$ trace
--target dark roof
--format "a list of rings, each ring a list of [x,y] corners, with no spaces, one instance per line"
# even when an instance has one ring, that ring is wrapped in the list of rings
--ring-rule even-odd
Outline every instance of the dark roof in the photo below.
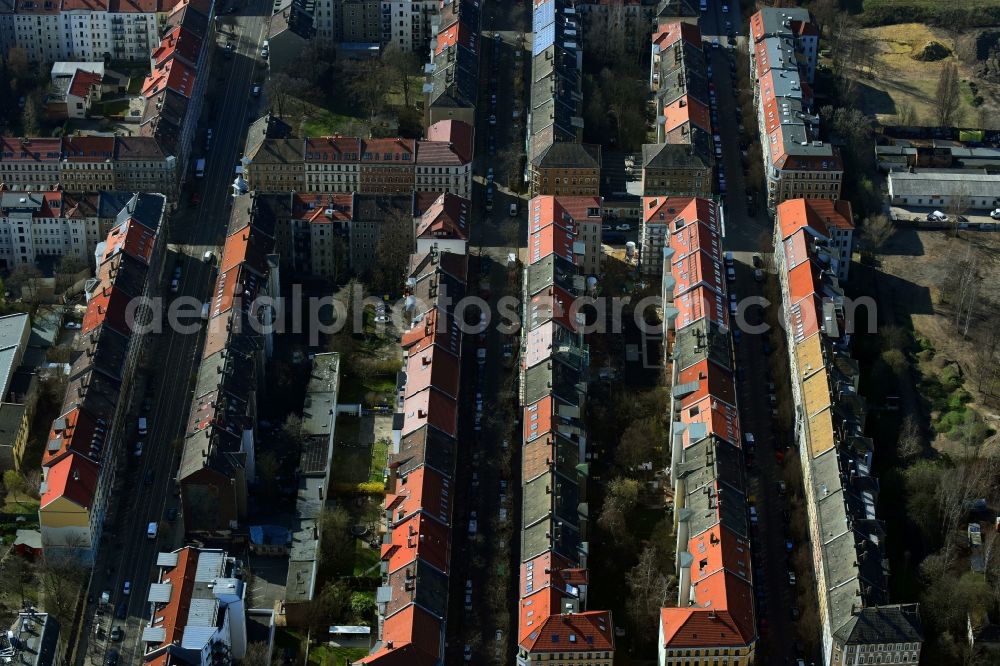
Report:
[[[642,148],[642,158],[643,168],[706,168],[710,166],[705,152],[695,150],[692,146],[683,144],[644,144]]]
[[[893,643],[918,642],[923,641],[922,625],[919,613],[919,605],[914,603],[871,607],[865,608],[853,615],[849,621],[835,632],[836,637],[849,644]]]
[[[130,218],[134,219],[149,229],[154,231],[158,228],[162,215],[165,201],[162,195],[141,193],[136,193],[129,198],[116,215],[116,224],[121,224]]]
[[[581,144],[574,142],[568,142],[558,141],[550,145],[534,157],[533,162],[537,168],[584,168],[599,169],[599,155],[600,147],[592,144]]]

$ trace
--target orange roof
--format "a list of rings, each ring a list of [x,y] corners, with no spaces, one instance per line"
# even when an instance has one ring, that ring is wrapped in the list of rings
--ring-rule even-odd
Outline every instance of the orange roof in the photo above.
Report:
[[[179,26],[174,26],[163,38],[159,46],[152,51],[151,58],[157,65],[161,65],[175,56],[183,57],[187,64],[193,66],[197,63],[198,55],[202,42],[192,33]]]
[[[68,453],[73,452],[93,458],[98,457],[91,454],[91,445],[98,443],[103,447],[104,435],[97,436],[97,423],[77,406],[54,420],[43,455],[42,466],[47,467],[55,463]]]
[[[427,424],[432,425],[447,434],[455,438],[457,427],[457,404],[454,398],[432,387],[406,398],[403,405],[404,422],[401,434],[406,435]]]
[[[436,518],[445,525],[449,525],[451,520],[450,489],[450,480],[431,467],[422,466],[396,479],[395,493],[386,495],[386,508],[394,523],[420,511]]]
[[[462,120],[444,120],[433,123],[426,129],[426,139],[430,141],[447,142],[464,162],[472,161],[474,149],[474,130],[472,126]]]
[[[170,59],[164,63],[157,65],[145,79],[142,91],[143,96],[149,98],[163,91],[169,89],[189,99],[193,91],[195,79],[197,75],[195,68],[177,59]]]
[[[704,424],[706,428],[705,436],[713,436],[729,442],[739,448],[741,445],[738,410],[735,406],[705,395],[700,401],[689,404],[682,412],[680,420],[687,425],[698,423]],[[700,441],[700,437],[696,439],[692,437],[692,429],[686,429],[683,436],[683,443],[686,448]]]
[[[220,263],[220,272],[228,272],[240,265],[246,260],[250,243],[251,231],[249,225],[227,237],[224,246],[222,259]]]
[[[795,303],[815,293],[817,288],[816,281],[813,271],[813,265],[809,262],[805,262],[788,271],[788,282],[789,302]]]
[[[459,360],[452,352],[442,350],[438,347],[434,346],[422,351],[411,353],[406,363],[406,377],[405,396],[408,397],[432,387],[453,398],[457,398],[459,390]]]
[[[471,217],[471,201],[448,192],[438,197],[420,217],[417,224],[416,237],[434,237],[438,238],[467,239]]]
[[[786,239],[800,229],[807,227],[822,237],[830,238],[830,228],[849,230],[854,230],[852,209],[849,201],[843,200],[815,199],[790,199],[778,205],[776,215],[781,231],[781,238]]]
[[[574,246],[575,234],[561,223],[557,223],[553,220],[554,204],[551,197],[544,197],[547,201],[536,208],[534,201],[530,204],[528,248],[529,256],[529,263],[533,264],[550,255],[554,254],[575,263]]]
[[[436,308],[432,308],[426,313],[421,321],[415,322],[412,327],[402,335],[400,345],[409,354],[413,354],[423,351],[433,345],[448,350],[457,355],[460,351],[461,331],[460,325],[455,318]]]
[[[696,390],[680,399],[680,407],[684,409],[706,397],[725,402],[730,405],[736,405],[735,387],[733,375],[727,370],[713,363],[706,358],[680,372],[675,387],[675,391],[679,386],[691,383],[698,385]]]
[[[361,659],[356,663],[374,666],[436,666],[440,661],[443,628],[441,620],[414,604],[410,604],[384,620],[382,630],[382,643],[379,650]]]
[[[589,611],[581,613],[571,613],[550,615],[541,625],[534,629],[524,638],[518,642],[521,647],[533,653],[608,651],[614,650],[613,629],[609,611]]]
[[[702,42],[701,34],[698,25],[694,23],[682,22],[673,22],[662,25],[660,30],[654,33],[652,39],[652,43],[659,46],[661,50],[665,49],[680,40],[683,39],[700,49]]]
[[[42,494],[39,508],[43,509],[53,501],[62,497],[83,508],[90,510],[96,492],[99,473],[99,468],[97,464],[78,454],[71,452],[48,467],[45,476],[46,491]]]
[[[148,264],[150,260],[155,243],[156,233],[134,219],[130,217],[123,223],[115,227],[109,232],[106,242],[105,251],[102,257],[102,264],[117,253],[123,252]]]
[[[156,616],[163,619],[156,626],[165,630],[165,640],[159,645],[168,645],[181,639],[188,618],[195,581],[199,553],[197,549],[190,547],[183,547],[178,554],[177,565],[168,570],[164,571],[159,582],[165,584],[170,583],[172,587],[170,598],[168,602],[157,610]]]
[[[712,131],[709,109],[704,103],[689,95],[683,95],[673,102],[665,106],[663,110],[664,119],[664,131],[669,133],[676,128],[684,124],[689,123],[708,132]]]
[[[402,166],[413,163],[413,156],[416,151],[416,140],[400,138],[390,138],[362,140],[361,163],[395,163]]]
[[[356,137],[329,136],[331,137],[306,137],[304,144],[305,162],[326,162],[330,163],[345,162],[356,162],[360,159],[362,139]]]
[[[381,544],[381,559],[387,563],[387,572],[394,572],[418,559],[445,573],[449,571],[450,529],[444,524],[421,513],[417,513],[407,519],[395,524],[391,532],[390,542]]]
[[[571,331],[577,331],[577,326],[573,317],[573,306],[575,299],[570,293],[558,286],[553,286],[536,294],[530,299],[526,315],[528,320],[523,325],[530,330],[537,326],[541,322],[552,319]]]
[[[673,305],[679,311],[675,320],[677,329],[683,328],[704,318],[708,319],[725,328],[729,329],[729,312],[724,296],[702,284],[681,294],[672,301]]]
[[[676,283],[674,291],[675,297],[696,286],[703,285],[715,291],[720,294],[724,293],[724,278],[722,272],[722,262],[705,251],[700,250],[674,260],[671,269]]]
[[[691,580],[698,595],[702,581],[706,581],[720,571],[724,569],[747,581],[751,580],[750,546],[749,541],[719,524],[717,524],[688,541],[687,547],[693,558],[691,570]],[[717,599],[699,597],[697,599],[697,606],[705,606],[705,602],[711,602],[711,606],[718,608]],[[721,590],[705,587],[704,592],[718,592]]]
[[[792,304],[789,308],[789,316],[795,340],[799,342],[811,336],[819,331],[822,312],[820,298],[814,294],[812,298],[806,298]]]
[[[62,145],[63,159],[70,162],[78,162],[110,161],[114,158],[115,148],[115,137],[81,136],[71,136],[64,138]],[[77,70],[77,74],[86,73],[81,70]]]
[[[526,442],[533,438],[541,436],[551,431],[552,422],[557,409],[556,400],[552,395],[547,396],[532,404],[525,407],[523,421],[523,437]]]
[[[17,138],[3,137],[0,141],[0,161],[7,162],[58,162],[62,154],[62,139],[29,138],[23,141]]]
[[[560,591],[551,585],[540,586],[533,592],[523,595],[519,603],[518,642],[529,639],[532,633],[538,631],[553,613],[560,611],[560,600],[562,595]],[[526,573],[524,564],[522,567],[521,582],[525,580]]]
[[[87,310],[83,319],[81,331],[83,335],[89,334],[100,326],[106,324],[123,335],[131,335],[131,329],[126,314],[131,298],[120,289],[108,284],[103,284],[92,296],[87,305]]]

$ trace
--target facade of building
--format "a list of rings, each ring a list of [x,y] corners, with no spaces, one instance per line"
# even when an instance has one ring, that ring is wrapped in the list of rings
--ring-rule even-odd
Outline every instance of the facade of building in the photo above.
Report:
[[[425,53],[427,49],[439,16],[442,3],[437,0],[381,0],[381,43],[385,46],[391,45],[405,53]]]
[[[471,0],[449,0],[442,4],[440,12],[432,25],[429,60],[424,69],[425,122],[428,126],[443,120],[460,120],[474,127],[479,88],[479,44],[482,21],[480,4]]]
[[[610,666],[614,659],[614,629],[610,611],[586,609],[590,575],[581,553],[587,553],[587,520],[586,429],[583,419],[587,390],[589,351],[582,329],[582,315],[573,316],[573,301],[585,292],[585,280],[580,264],[584,249],[566,223],[534,224],[548,217],[547,208],[559,200],[540,196],[530,201],[526,267],[523,278],[520,383],[520,404],[523,411],[520,538],[521,547],[518,592],[517,663],[597,664]]]
[[[800,198],[836,200],[840,198],[843,166],[839,153],[833,146],[816,139],[819,119],[811,110],[813,99],[811,84],[815,67],[818,30],[808,19],[808,13],[805,9],[779,8],[764,8],[751,17],[749,46],[751,79],[754,83],[754,99],[761,142],[768,199],[768,209],[773,213],[777,205],[788,199]]]
[[[186,546],[178,550],[158,553],[156,564],[159,571],[156,581],[150,584],[147,598],[150,608],[148,620],[142,628],[141,640],[144,646],[144,662],[153,666],[212,666],[223,656],[237,661],[245,656],[247,647],[246,590],[240,566],[222,550]]]
[[[412,255],[408,272],[408,310],[413,326],[402,335],[405,381],[400,388],[400,408],[394,420],[393,439],[389,451],[385,506],[386,530],[381,553],[383,581],[377,592],[379,637],[370,654],[355,664],[377,666],[392,664],[436,664],[444,662],[449,586],[460,584],[450,580],[452,529],[470,529],[464,520],[457,526],[451,499],[459,445],[458,418],[463,334],[454,318],[453,304],[464,295],[468,276],[468,256],[452,253],[433,252]]]
[[[600,146],[581,144],[583,126],[582,113],[582,48],[580,31],[575,8],[564,0],[544,0],[533,6],[532,28],[536,37],[532,45],[530,109],[527,115],[527,135],[526,139],[528,174],[531,195],[565,195],[596,196],[600,195]]]
[[[218,275],[210,303],[204,348],[198,371],[177,478],[179,484],[187,534],[227,538],[245,522],[247,507],[247,484],[255,479],[254,443],[257,418],[257,390],[263,379],[268,334],[262,328],[272,314],[267,306],[254,306],[255,300],[269,292],[271,271],[277,270],[277,258],[273,256],[275,217],[267,199],[249,193],[234,201],[226,239],[218,265]]]
[[[670,430],[671,467],[677,539],[676,572],[679,581],[677,606],[660,609],[658,660],[659,666],[713,666],[720,663],[743,666],[753,663],[757,638],[753,591],[747,489],[744,483],[744,437],[740,427],[734,372],[726,282],[723,271],[722,232],[707,213],[677,215],[668,227],[669,243],[662,252],[664,315],[671,382]],[[709,201],[694,199],[688,206],[696,211],[714,206]]]
[[[568,259],[576,258],[575,262],[583,275],[594,276],[600,274],[602,254],[601,243],[601,228],[603,216],[602,201],[600,197],[590,196],[557,196],[544,195],[533,198],[529,203],[528,230],[533,239],[537,233],[545,237],[565,236],[562,246],[555,250]],[[529,251],[533,258],[537,252],[545,251],[543,247],[530,246]],[[545,228],[553,224],[559,229],[550,233]]]
[[[781,288],[795,413],[795,435],[801,461],[809,537],[807,541],[814,567],[824,665],[836,665],[868,663],[918,663],[922,637],[918,607],[888,605],[887,572],[884,544],[885,529],[875,512],[879,487],[871,472],[875,444],[864,433],[865,404],[858,392],[859,366],[850,356],[850,328],[855,314],[849,310],[836,274],[828,268],[838,262],[837,250],[818,240],[814,229],[792,208],[797,202],[779,204],[774,243],[774,256]]]
[[[642,275],[651,278],[661,278],[664,270],[664,252],[670,248],[672,236],[676,229],[694,223],[699,223],[716,236],[722,236],[722,220],[718,204],[711,200],[701,198],[681,197],[643,197],[643,214],[639,237],[639,267]]]
[[[661,144],[644,144],[642,154],[642,191],[644,196],[685,196],[706,197],[712,195],[713,175],[712,159],[706,154],[698,151],[692,145],[663,143]]]
[[[0,139],[0,178],[8,190],[16,191],[46,189],[51,189],[60,183],[60,167],[62,152],[62,140],[57,138],[27,138],[21,139],[5,137]]]
[[[441,252],[450,252],[458,254],[466,254],[472,214],[472,205],[470,200],[449,193],[445,193],[436,198],[423,212],[415,210],[415,226],[414,233],[416,254],[427,254],[434,250]]]
[[[844,282],[848,279],[853,247],[854,224],[850,202],[845,200],[794,199],[780,204],[777,211],[778,220],[777,225],[783,241],[800,230],[806,230],[808,242],[818,245],[823,245],[832,262],[830,269],[836,274],[839,282]]]
[[[593,0],[576,4],[576,9],[580,16],[583,30],[583,48],[588,51],[596,50],[624,54],[638,54],[648,39],[653,28],[657,5],[655,0]]]
[[[163,16],[173,8],[178,0],[140,0],[135,2],[116,0],[17,0],[13,5],[13,11],[5,14],[0,18],[5,24],[3,47],[4,57],[12,47],[22,49],[32,62],[123,60],[137,62],[144,61],[158,42]]]
[[[136,194],[119,213],[117,223],[107,235],[96,273],[98,278],[87,293],[87,310],[79,333],[85,349],[71,366],[64,401],[58,418],[54,420],[43,455],[39,524],[46,558],[67,557],[90,564],[101,538],[109,496],[114,483],[118,457],[123,454],[133,393],[132,388],[135,372],[147,348],[147,333],[134,331],[127,313],[130,300],[152,296],[160,283],[166,247],[165,223],[166,199],[162,195]]]

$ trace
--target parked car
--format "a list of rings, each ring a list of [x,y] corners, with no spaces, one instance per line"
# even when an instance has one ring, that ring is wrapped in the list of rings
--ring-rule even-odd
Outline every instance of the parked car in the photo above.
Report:
[[[110,634],[110,639],[114,642],[121,642],[124,637],[124,630],[119,626],[115,626],[112,630]]]
[[[143,441],[142,440],[136,442],[134,453],[135,457],[141,457],[143,450]]]
[[[787,573],[788,585],[794,587],[796,584],[796,576],[794,571],[788,569]]]
[[[130,581],[129,580],[125,580],[123,586],[123,594],[126,596],[130,595],[131,585]]]
[[[474,510],[470,512],[470,516],[468,526],[468,530],[469,534],[476,534],[478,525],[477,520],[477,512]]]
[[[613,228],[617,231],[622,231],[624,232],[631,231],[631,225],[627,223],[620,223]]]
[[[105,666],[117,666],[119,659],[119,651],[116,649],[111,649],[106,654],[104,662]]]
[[[261,93],[261,86],[258,84],[253,84],[251,91],[252,96],[255,97],[259,97]]]

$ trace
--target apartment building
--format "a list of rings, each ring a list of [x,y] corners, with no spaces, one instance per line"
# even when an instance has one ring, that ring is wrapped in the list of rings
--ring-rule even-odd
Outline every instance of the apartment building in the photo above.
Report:
[[[60,165],[60,184],[64,190],[74,192],[97,192],[115,189],[114,164],[116,149],[116,137],[82,136],[71,136],[63,139],[61,148],[62,154]]]
[[[698,3],[694,0],[658,0],[655,7],[654,13],[655,27],[654,32],[669,23],[686,22],[694,24],[698,23],[701,13]]]
[[[339,19],[339,31],[331,25],[331,28],[322,27],[317,30],[318,37],[322,39],[332,35],[337,35],[336,41],[342,43],[360,43],[367,44],[380,43],[382,32],[382,3],[378,0],[341,0],[339,13],[335,8],[333,12]]]
[[[854,224],[850,202],[845,200],[795,199],[782,204],[781,240],[786,240],[789,236],[803,229],[811,241],[825,246],[826,254],[831,260],[830,268],[836,275],[839,282],[844,282],[848,279],[853,247]]]
[[[708,214],[679,214],[668,224],[669,245],[662,251],[664,314],[671,384],[671,457],[670,478],[674,491],[674,511],[677,537],[676,574],[679,580],[677,607],[661,608],[657,645],[659,666],[713,666],[723,662],[732,666],[745,666],[754,662],[757,633],[754,606],[747,492],[743,474],[743,441],[752,437],[740,429],[721,245],[721,232]],[[715,207],[710,201],[694,200],[688,205],[694,210]]]
[[[281,122],[265,117],[256,122],[249,135],[245,154],[250,160],[245,176],[250,186],[263,193],[296,191],[314,194],[340,194],[357,193],[389,195],[414,192],[449,192],[466,198],[471,195],[474,134],[471,126],[461,121],[441,121],[429,126],[426,139],[367,139],[343,136],[292,138]]]
[[[62,152],[62,140],[57,138],[24,138],[0,137],[0,178],[6,189],[15,191],[51,189],[60,183],[60,163]]]
[[[268,333],[262,328],[272,314],[269,308],[254,306],[256,299],[271,292],[270,274],[277,269],[277,258],[273,256],[275,217],[266,200],[250,193],[234,200],[226,238],[218,266],[218,275],[210,303],[204,348],[198,370],[177,477],[185,519],[186,534],[226,539],[241,526],[246,518],[247,484],[254,480],[254,444],[257,419],[257,388],[263,380]]]
[[[141,0],[135,1],[105,0],[17,0],[11,4],[13,11],[0,15],[4,30],[3,55],[7,54],[10,48],[21,48],[32,62],[72,61],[103,61],[107,58],[114,60],[143,61],[159,40],[160,19],[174,6],[176,0]]]
[[[140,634],[144,649],[144,662],[153,666],[170,666],[181,663],[196,666],[212,666],[221,655],[237,660],[245,657],[247,646],[246,588],[241,565],[223,550],[186,546],[171,552],[159,552],[156,562],[158,573],[148,590],[149,614]]]
[[[282,2],[271,17],[267,38],[269,46],[268,65],[273,72],[283,71],[294,65],[316,33],[314,22],[314,14],[307,8],[313,4],[294,0]]]
[[[838,263],[838,251],[803,221],[802,203],[788,200],[777,207],[774,244],[789,354],[792,393],[795,407],[795,433],[803,473],[804,501],[807,511],[808,542],[814,567],[824,664],[831,666],[872,663],[910,664],[919,662],[922,632],[917,604],[889,605],[883,523],[875,515],[879,485],[871,471],[875,444],[864,433],[865,404],[858,392],[859,367],[849,356],[852,316],[833,267]]]
[[[449,0],[442,4],[440,13],[432,27],[429,61],[425,66],[425,82],[423,89],[425,96],[425,123],[429,125],[444,120],[460,120],[474,127],[479,88],[479,59],[481,23],[481,11],[479,3],[471,0]]]
[[[163,37],[150,53],[151,73],[144,81],[141,93],[145,100],[145,107],[140,122],[140,136],[154,137],[164,153],[176,159],[176,172],[179,183],[185,179],[190,160],[192,143],[202,108],[206,87],[211,79],[211,53],[215,46],[214,4],[212,0],[179,0],[166,17],[162,27]]]
[[[757,113],[767,189],[769,211],[773,213],[777,205],[788,199],[800,198],[836,200],[840,198],[843,166],[838,150],[832,146],[816,139],[820,119],[811,110],[813,99],[811,84],[815,68],[817,29],[808,19],[808,11],[785,8],[764,8],[751,17],[749,46],[751,79],[754,83],[754,101]]]
[[[601,246],[601,225],[603,216],[602,201],[600,197],[590,196],[556,196],[544,195],[533,198],[529,203],[529,217],[528,222],[529,236],[534,244],[527,249],[533,258],[547,251],[546,239],[559,238],[555,251],[567,259],[575,260],[582,274],[593,276],[600,274],[602,253]],[[551,232],[546,229],[552,224],[558,228]]]
[[[408,311],[413,326],[400,339],[405,358],[400,391],[400,407],[394,420],[393,440],[389,450],[387,487],[385,503],[386,532],[381,553],[383,581],[377,592],[379,637],[370,654],[355,664],[375,666],[400,663],[425,664],[444,663],[449,587],[460,583],[450,580],[451,534],[456,525],[452,502],[458,442],[458,396],[460,383],[463,335],[454,317],[453,304],[464,294],[468,277],[468,256],[434,251],[427,254],[412,254],[408,271]]]
[[[436,24],[439,18],[439,12],[443,3],[438,0],[381,0],[381,43],[385,46],[392,45],[405,53],[422,53],[426,52]]]
[[[126,417],[130,412],[134,374],[146,350],[146,334],[133,331],[127,310],[130,300],[153,296],[161,279],[166,243],[164,229],[165,197],[153,194],[136,194],[118,214],[117,223],[107,236],[93,287],[87,293],[87,309],[79,335],[85,351],[71,365],[63,406],[53,424],[43,453],[39,516],[42,545],[47,559],[65,557],[91,564],[101,538],[109,497],[115,481],[118,456],[130,454],[124,441],[131,425]]]
[[[89,260],[96,247],[95,237],[100,227],[95,208],[89,205],[77,206],[77,199],[60,191],[41,192],[3,193],[0,197],[0,265],[8,270],[19,264],[35,264],[40,257],[73,256]]]
[[[690,224],[696,224],[694,228],[703,230],[706,235],[704,239],[699,239],[706,247],[713,246],[713,239],[722,235],[722,216],[718,204],[714,201],[702,198],[680,197],[643,197],[642,204],[643,215],[639,236],[639,267],[642,275],[648,278],[656,279],[664,276],[664,258],[671,245],[671,237],[677,229]],[[717,253],[720,247],[712,247],[712,256]]]
[[[581,143],[583,125],[582,114],[582,54],[576,8],[564,0],[544,0],[533,6],[533,30],[536,37],[532,47],[530,106],[527,121],[527,155],[531,195],[565,195],[596,196],[600,194],[600,146]]]
[[[584,50],[629,54],[638,54],[642,45],[646,43],[653,28],[657,5],[655,1],[647,0],[590,0],[575,4],[581,21]]]
[[[416,254],[425,254],[433,251],[466,254],[472,216],[472,205],[470,200],[450,193],[443,193],[432,201],[423,211],[418,210],[421,205],[419,198],[415,210],[415,227],[414,231]]]
[[[584,250],[567,223],[557,224],[554,198],[537,197],[530,202],[526,266],[523,277],[520,394],[523,427],[521,484],[522,502],[518,598],[517,663],[599,664],[610,666],[614,659],[614,630],[610,611],[587,609],[589,574],[583,554],[587,552],[586,476],[580,469],[586,458],[587,435],[584,420],[590,350],[584,339],[581,315],[573,316],[572,303],[585,292],[585,280],[580,265]]]
[[[657,144],[644,144],[643,149],[642,178],[643,194],[647,196],[709,196],[713,186],[712,172],[715,156],[720,154],[721,148],[714,145],[708,86],[707,62],[698,25],[686,22],[664,23],[652,36],[650,76],[649,84],[654,96],[656,112]]]

